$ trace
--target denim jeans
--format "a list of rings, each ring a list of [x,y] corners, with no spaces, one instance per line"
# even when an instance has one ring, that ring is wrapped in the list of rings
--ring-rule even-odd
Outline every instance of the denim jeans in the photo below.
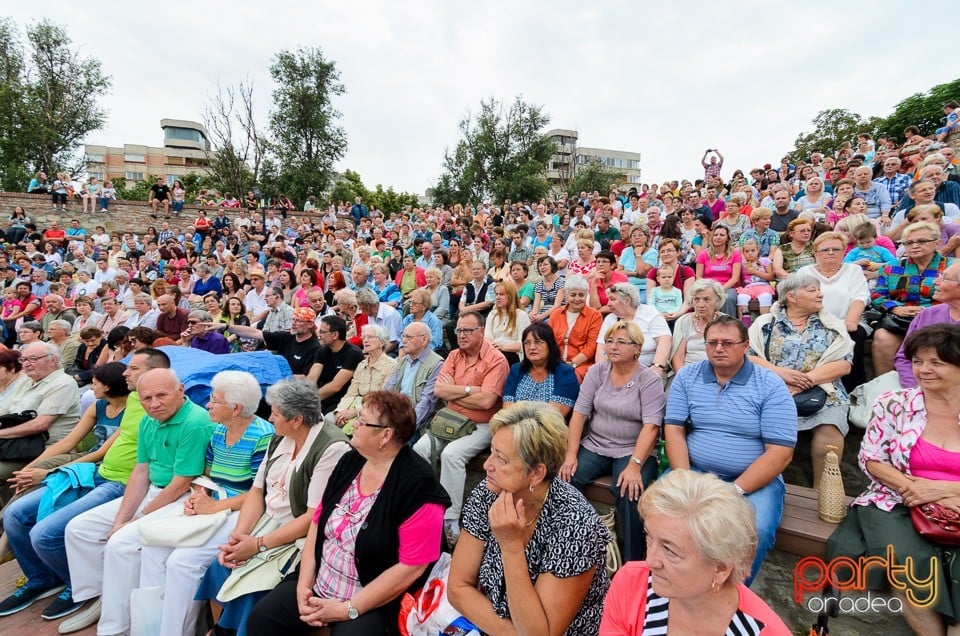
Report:
[[[3,510],[4,526],[13,552],[31,587],[36,588],[47,588],[70,581],[64,537],[66,525],[71,519],[88,510],[122,496],[125,484],[106,480],[96,475],[97,486],[90,492],[76,501],[54,512],[38,522],[37,513],[45,488],[41,487],[14,501]]]
[[[645,533],[640,519],[636,501],[620,495],[620,488],[616,486],[620,473],[627,468],[632,460],[630,455],[617,458],[605,457],[581,447],[577,456],[578,465],[571,483],[580,490],[601,476],[610,475],[613,482],[610,489],[616,500],[615,507],[616,511],[617,529],[623,549],[623,561],[642,560],[645,555]],[[644,488],[657,478],[657,465],[656,458],[650,456],[641,467],[641,475]]]
[[[107,197],[98,197],[97,202],[101,209],[106,210],[108,209],[110,199]]]
[[[776,533],[782,517],[784,507],[785,487],[782,475],[778,477],[765,486],[746,495],[747,499],[755,509],[758,538],[758,545],[754,560],[751,566],[751,572],[745,583],[748,587],[759,571],[767,552],[774,547],[776,537]]]

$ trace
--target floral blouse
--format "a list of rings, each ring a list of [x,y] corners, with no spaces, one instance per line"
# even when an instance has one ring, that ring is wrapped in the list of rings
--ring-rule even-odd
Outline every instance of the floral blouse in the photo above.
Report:
[[[798,331],[786,316],[786,312],[780,312],[770,325],[770,330],[764,329],[764,343],[769,338],[767,358],[774,365],[807,373],[815,368],[821,356],[839,335],[834,331],[827,328],[816,314],[811,314],[803,332]],[[840,379],[833,381],[834,392],[828,396],[825,406],[829,407],[850,404],[849,397]],[[842,359],[853,364],[852,351]]]
[[[872,417],[862,440],[858,460],[861,469],[870,477],[866,467],[867,461],[876,461],[888,464],[907,475],[910,475],[910,453],[925,428],[927,420],[922,390],[919,386],[902,391],[894,391],[881,394],[873,405]],[[888,512],[898,504],[902,504],[902,498],[897,491],[872,478],[866,491],[854,500],[852,505],[871,505]]]

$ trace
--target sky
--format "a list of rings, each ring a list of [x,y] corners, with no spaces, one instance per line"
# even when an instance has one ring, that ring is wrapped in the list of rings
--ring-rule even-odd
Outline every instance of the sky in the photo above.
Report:
[[[101,102],[108,112],[106,127],[89,135],[87,143],[162,145],[161,118],[202,121],[202,110],[218,86],[252,81],[258,118],[265,125],[273,87],[268,68],[277,51],[318,46],[336,64],[347,93],[334,101],[348,138],[348,150],[335,168],[355,170],[370,189],[378,183],[421,195],[441,175],[444,150],[456,145],[460,120],[491,96],[509,104],[517,96],[542,106],[551,119],[548,128],[576,129],[582,146],[640,152],[644,182],[701,177],[700,158],[706,148],[718,148],[725,158],[724,174],[779,161],[822,108],[845,108],[864,116],[887,116],[901,99],[958,77],[948,43],[924,31],[956,8],[944,0],[905,4],[888,0],[796,3],[718,2],[492,1],[344,2],[232,1],[185,2],[170,0],[164,3],[55,3],[44,13],[67,30],[80,54],[99,59],[113,86]],[[23,25],[37,19],[33,4],[7,5],[0,13]]]

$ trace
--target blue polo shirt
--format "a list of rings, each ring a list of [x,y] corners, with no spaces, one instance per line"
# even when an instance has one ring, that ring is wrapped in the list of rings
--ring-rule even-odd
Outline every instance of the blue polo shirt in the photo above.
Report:
[[[687,426],[687,444],[691,467],[729,479],[738,477],[763,453],[767,444],[795,448],[797,435],[797,414],[794,402],[783,380],[770,370],[758,366],[745,359],[743,367],[724,387],[720,386],[710,363],[706,360],[683,367],[674,379],[667,400],[665,425]]]

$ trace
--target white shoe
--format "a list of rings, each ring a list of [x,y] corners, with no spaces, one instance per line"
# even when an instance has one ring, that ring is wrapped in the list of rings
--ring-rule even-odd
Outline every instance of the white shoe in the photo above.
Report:
[[[59,634],[67,634],[81,630],[94,624],[99,620],[101,612],[101,601],[99,597],[91,602],[87,607],[79,611],[69,618],[60,623],[58,630]]]

